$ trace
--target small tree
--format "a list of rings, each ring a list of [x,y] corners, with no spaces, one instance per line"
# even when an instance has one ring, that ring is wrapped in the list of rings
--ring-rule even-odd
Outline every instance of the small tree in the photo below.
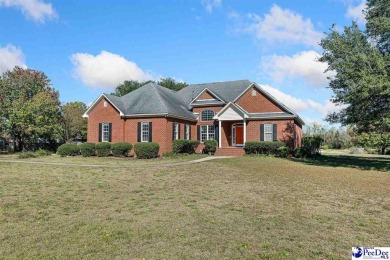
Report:
[[[61,115],[59,104],[59,94],[50,85],[50,81],[44,73],[30,69],[24,69],[16,66],[12,71],[6,71],[0,77],[0,127],[17,144],[13,147],[16,151],[20,151],[27,147],[28,149],[35,142],[48,143],[54,143],[59,136]]]
[[[87,120],[82,117],[87,108],[83,102],[70,102],[65,104],[61,107],[63,118],[62,120],[63,124],[63,138],[65,142],[69,142],[77,139],[86,140],[87,134]]]

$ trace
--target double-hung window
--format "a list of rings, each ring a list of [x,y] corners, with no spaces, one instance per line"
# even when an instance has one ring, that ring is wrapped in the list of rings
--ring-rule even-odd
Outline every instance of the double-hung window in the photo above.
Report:
[[[273,124],[264,124],[264,141],[273,141]]]
[[[174,123],[173,126],[173,140],[175,140],[179,139],[179,123]]]
[[[141,142],[149,142],[149,122],[142,122],[141,125]]]
[[[202,143],[206,140],[215,140],[215,126],[213,125],[204,125],[200,126],[200,128],[201,133],[200,136],[200,142],[202,142]]]
[[[190,125],[188,124],[185,125],[184,139],[186,140],[190,140]]]
[[[110,135],[109,130],[110,130],[109,127],[109,123],[102,123],[102,142],[109,142],[109,133]]]

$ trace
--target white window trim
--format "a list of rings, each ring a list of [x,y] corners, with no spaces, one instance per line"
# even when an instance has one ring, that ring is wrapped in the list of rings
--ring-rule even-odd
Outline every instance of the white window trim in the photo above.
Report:
[[[150,128],[149,130],[150,125],[149,122],[141,122],[141,142],[149,142],[149,138],[150,138],[149,134]],[[144,140],[144,132],[147,133],[147,137],[146,140]],[[145,130],[144,129],[144,125],[147,125],[147,131]]]
[[[185,140],[190,140],[190,126],[189,124],[185,124],[184,137]]]
[[[109,142],[110,129],[109,128],[109,123],[102,123],[102,131],[101,135],[102,137],[101,141],[104,142]],[[107,133],[107,139],[105,139],[105,135],[103,134]],[[107,128],[107,130],[105,130],[105,125]]]
[[[207,109],[205,110],[203,110],[200,114],[200,121],[203,122],[209,122],[214,120],[213,117],[214,119],[215,113],[213,110]],[[211,120],[203,120],[202,116],[204,111],[211,111],[213,114],[211,118]]]
[[[174,134],[174,140],[178,140],[179,138],[179,123],[175,122],[177,123],[174,123],[174,130],[173,128]]]
[[[263,137],[264,141],[268,141],[272,142],[273,140],[273,124],[264,124],[264,130]],[[266,134],[271,134],[271,140],[266,140]],[[266,132],[268,131],[266,131],[267,126],[270,126],[271,131]]]
[[[200,143],[204,143],[204,141],[209,140],[215,140],[216,133],[215,130],[216,130],[215,125],[201,125],[200,128]],[[214,127],[214,139],[210,139],[210,134],[209,127],[212,126]],[[203,139],[202,134],[202,127],[206,127],[206,139]]]

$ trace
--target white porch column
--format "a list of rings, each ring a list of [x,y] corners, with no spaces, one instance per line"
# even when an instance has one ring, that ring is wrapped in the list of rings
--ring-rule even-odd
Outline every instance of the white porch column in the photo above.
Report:
[[[245,146],[246,138],[246,120],[244,117],[243,124],[244,136],[243,141],[244,139],[244,144]]]
[[[218,145],[219,143],[219,148],[221,148],[222,147],[221,142],[221,129],[222,123],[219,119],[218,121],[219,125],[218,129],[219,133],[218,137],[219,135]]]

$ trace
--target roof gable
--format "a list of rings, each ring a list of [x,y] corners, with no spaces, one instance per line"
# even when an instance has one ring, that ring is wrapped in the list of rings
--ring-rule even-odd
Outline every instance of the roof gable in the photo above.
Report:
[[[228,104],[220,111],[214,117],[214,119],[223,120],[223,121],[230,120],[241,120],[248,117],[247,112],[246,114],[240,107],[235,104],[231,102]]]
[[[223,105],[225,104],[224,100],[210,90],[206,88],[190,103],[190,106],[195,106],[214,105]]]
[[[82,117],[87,118],[89,113],[91,112],[102,99],[104,99],[107,101],[119,112],[120,116],[123,116],[124,114],[124,110],[121,101],[118,99],[114,99],[113,100],[112,95],[105,94],[101,94],[98,99],[96,99],[83,115]],[[114,101],[116,102],[113,102]]]
[[[226,103],[233,101],[236,97],[240,95],[248,86],[253,83],[248,80],[239,80],[235,81],[217,82],[212,83],[198,84],[193,84],[186,87],[176,93],[183,99],[183,101],[189,104],[195,99],[206,89],[210,91],[217,96]]]

